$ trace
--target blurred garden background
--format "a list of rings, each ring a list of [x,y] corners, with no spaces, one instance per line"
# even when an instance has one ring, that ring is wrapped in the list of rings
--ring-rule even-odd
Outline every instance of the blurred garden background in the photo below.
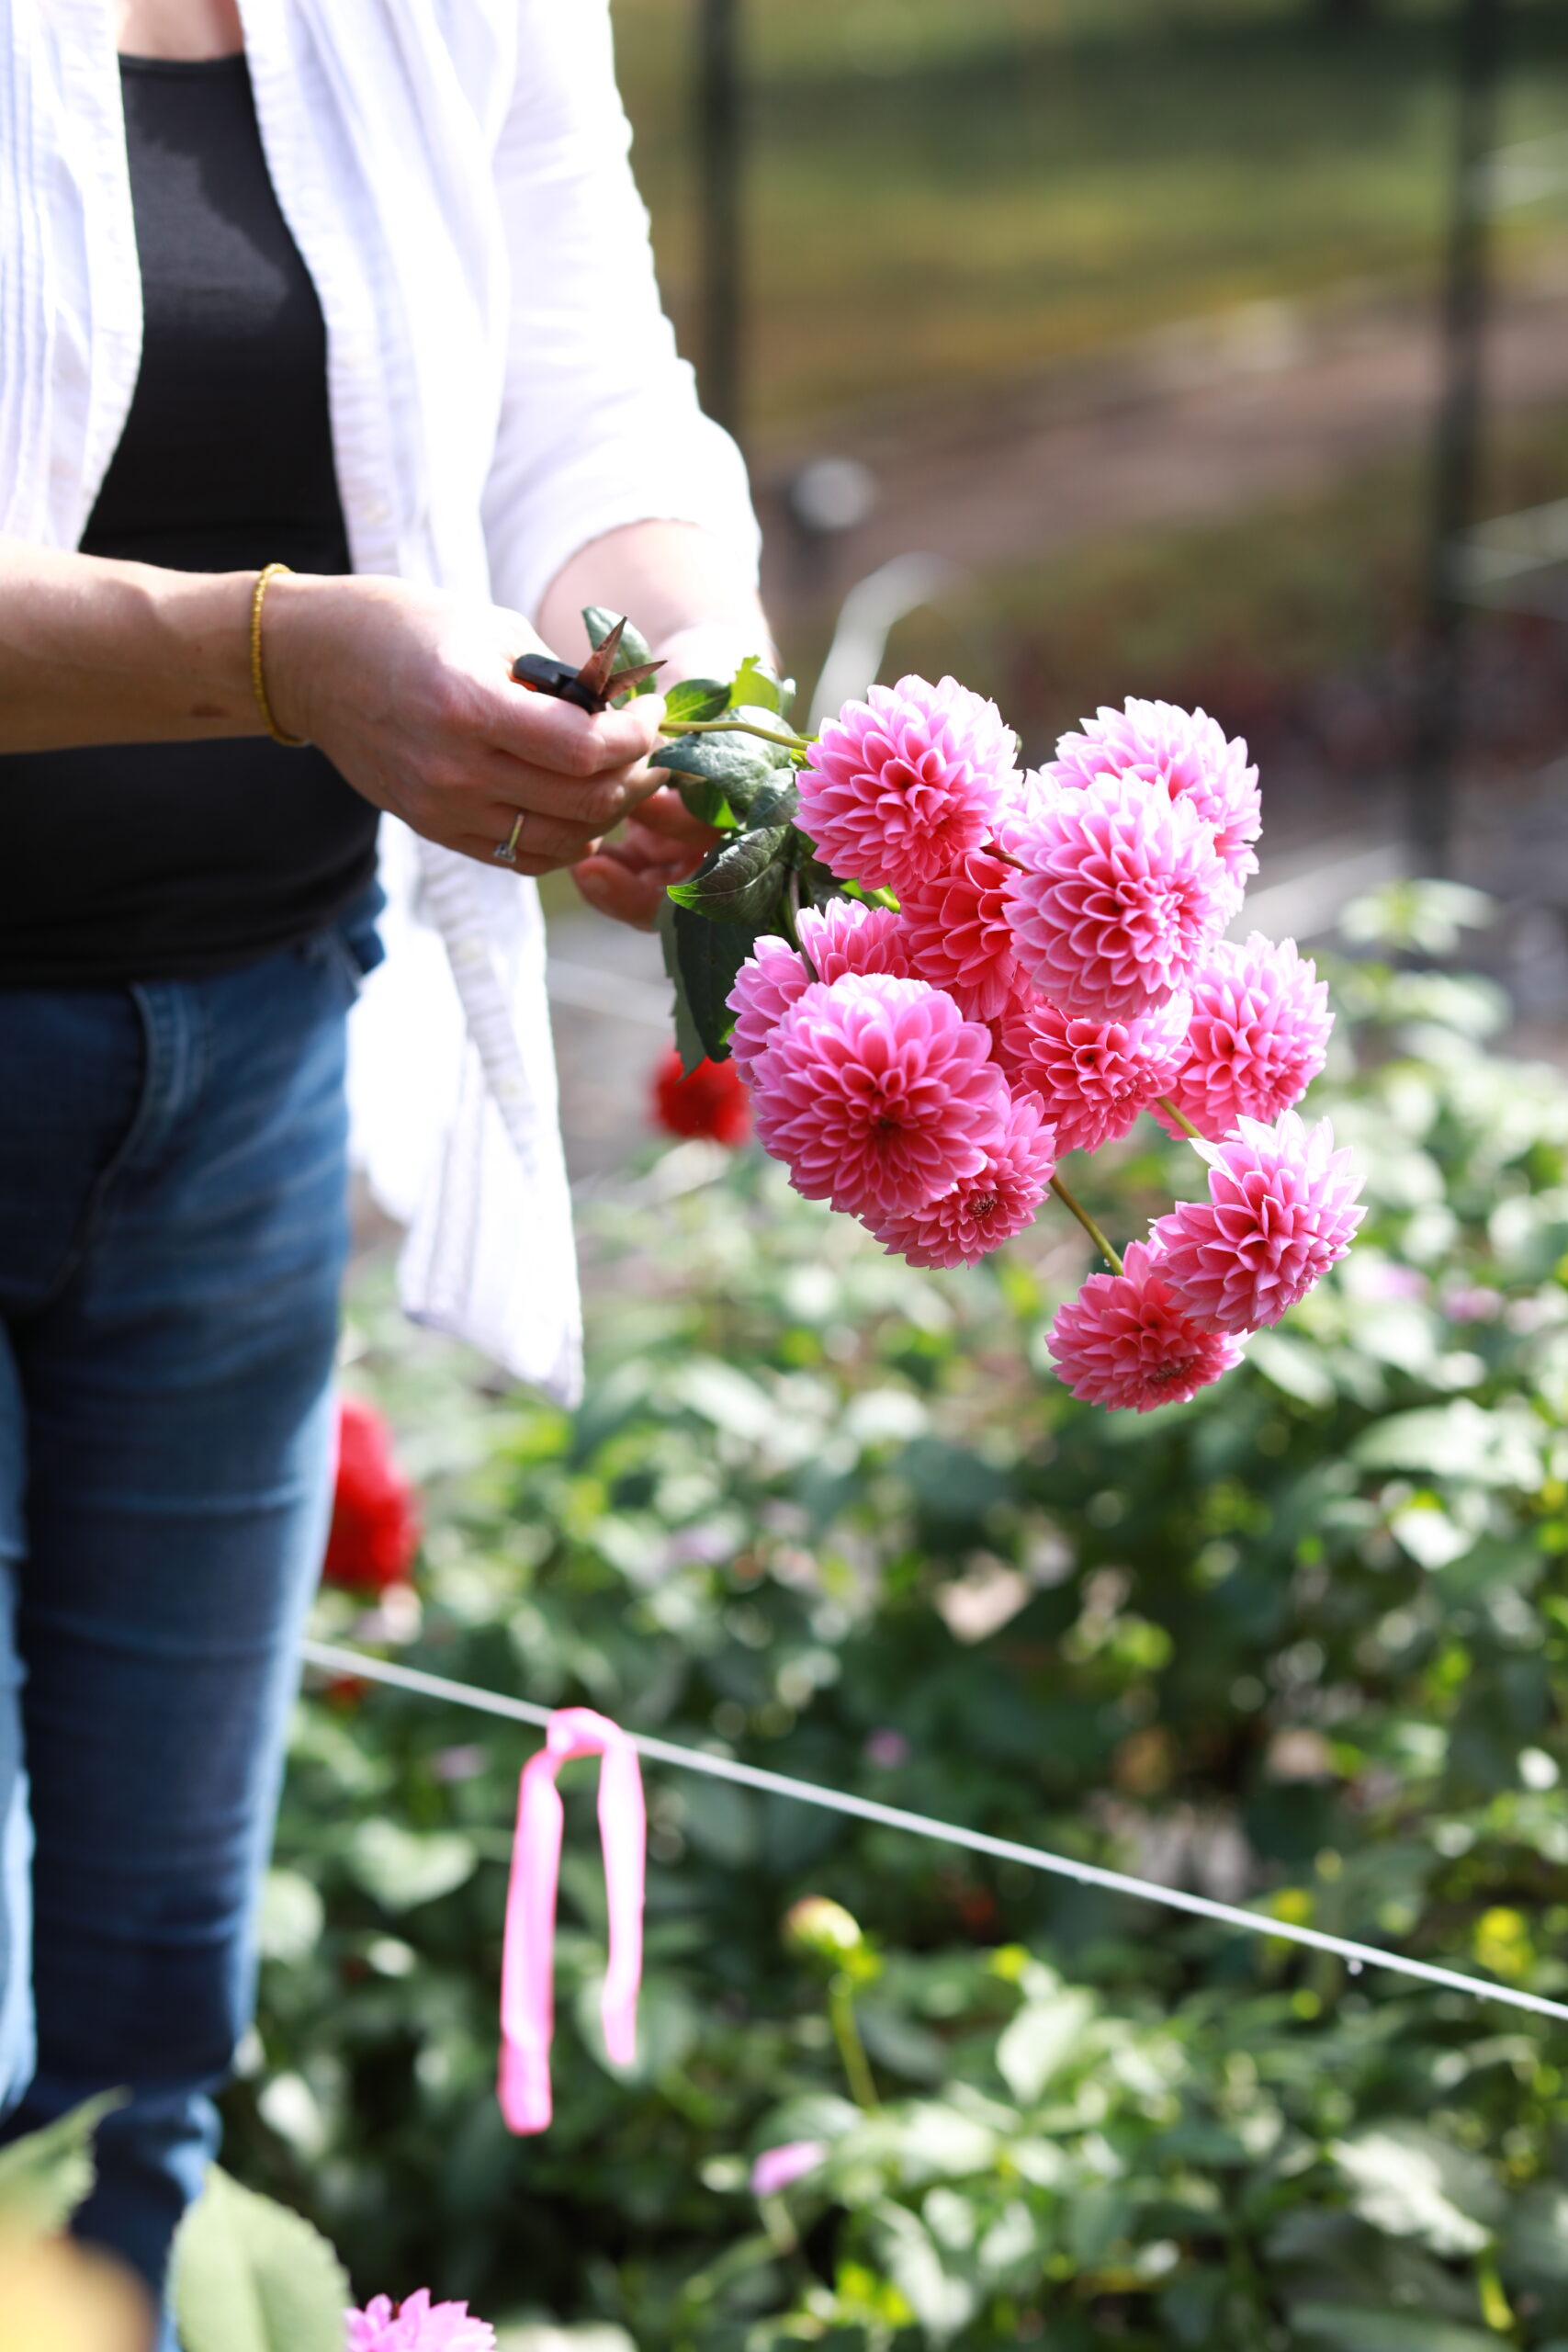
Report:
[[[1347,1267],[1204,1399],[1134,1420],[1077,1408],[1051,1378],[1041,1334],[1085,1268],[1077,1231],[1052,1220],[974,1274],[918,1273],[794,1195],[753,1149],[654,1135],[648,1080],[670,1033],[658,948],[552,895],[552,986],[591,1315],[589,1396],[575,1418],[525,1398],[395,1314],[387,1240],[366,1224],[344,1378],[389,1414],[426,1521],[412,1581],[328,1584],[316,1631],[546,1704],[583,1700],[627,1724],[1562,1997],[1568,1992],[1562,1664],[1568,1635],[1568,7],[1509,0],[1482,174],[1488,287],[1471,512],[1433,599],[1445,342],[1463,0],[741,0],[737,317],[725,380],[768,520],[770,602],[806,707],[851,590],[899,558],[930,558],[877,659],[995,693],[1032,759],[1096,703],[1138,693],[1205,705],[1260,758],[1267,835],[1247,921],[1300,936],[1330,972],[1341,1017],[1334,1061],[1309,1098],[1362,1157],[1375,1209]],[[653,1770],[649,1980],[636,2075],[613,2075],[596,2040],[604,1916],[588,1772],[569,1776],[555,2129],[511,2143],[492,2097],[502,1889],[523,1731],[353,1682],[314,1680],[300,1711],[268,1908],[261,2019],[229,2104],[229,2163],[330,2233],[361,2287],[461,2294],[533,2352],[769,2352],[801,2342],[869,2352],[1027,2343],[1262,2352],[1568,2352],[1568,2031],[706,1781]],[[699,132],[700,0],[615,0],[621,67],[666,288],[686,349],[715,367],[712,147]],[[1413,765],[1436,620],[1462,642],[1447,880],[1417,884]],[[1151,1125],[1096,1164],[1094,1211],[1123,1233],[1201,1171]],[[864,1937],[833,1969],[784,1939],[784,1914],[807,1894],[844,1905]],[[800,2141],[827,2152],[793,2188],[752,2195],[756,2155]],[[851,2007],[870,2074],[844,2063]]]

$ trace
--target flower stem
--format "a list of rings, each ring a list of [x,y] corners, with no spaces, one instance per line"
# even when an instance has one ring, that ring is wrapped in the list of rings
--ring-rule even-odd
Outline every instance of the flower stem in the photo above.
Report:
[[[795,867],[791,870],[780,912],[788,943],[800,956],[810,980],[815,984],[820,977],[808,952],[799,937],[798,920],[801,910],[801,886],[799,869]]]
[[[1124,1273],[1123,1260],[1110,1242],[1099,1226],[1056,1175],[1051,1178],[1050,1189],[1077,1221],[1117,1275]]]
[[[829,2012],[831,2028],[852,2097],[863,2110],[874,2111],[879,2104],[876,2089],[855,2018],[852,1995],[849,1979],[841,1973],[834,1977],[829,1992]]]
[[[741,732],[795,752],[807,752],[818,739],[768,729],[751,723],[728,718],[707,720],[668,720],[660,722],[659,733],[668,737],[724,732]]]
[[[1020,859],[1001,848],[996,842],[987,842],[984,854],[1017,870],[1025,872],[1030,870]]]
[[[1159,1100],[1159,1106],[1182,1131],[1189,1139],[1197,1142],[1204,1140],[1201,1131],[1192,1124],[1168,1096],[1161,1096]]]

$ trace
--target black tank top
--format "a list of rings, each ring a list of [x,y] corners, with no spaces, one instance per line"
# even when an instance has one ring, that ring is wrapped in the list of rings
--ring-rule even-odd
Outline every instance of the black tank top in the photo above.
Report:
[[[261,144],[245,59],[195,63],[120,61],[145,324],[141,366],[127,424],[81,543],[85,552],[201,572],[256,568],[272,560],[321,574],[351,571],[329,432],[325,330],[314,288],[276,200]],[[0,755],[0,985],[59,985],[195,976],[236,967],[318,931],[363,889],[373,873],[377,815],[317,750],[291,751],[262,738]]]

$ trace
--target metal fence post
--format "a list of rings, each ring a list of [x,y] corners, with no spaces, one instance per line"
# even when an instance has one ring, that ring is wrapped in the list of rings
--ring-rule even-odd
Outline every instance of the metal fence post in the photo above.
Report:
[[[1443,378],[1433,448],[1425,627],[1416,681],[1410,771],[1409,837],[1417,874],[1446,874],[1452,855],[1455,800],[1465,709],[1464,652],[1468,610],[1463,595],[1463,535],[1475,522],[1483,449],[1484,345],[1489,295],[1490,227],[1489,157],[1495,141],[1496,98],[1502,61],[1505,0],[1459,0],[1455,43],[1458,77],[1454,177],[1442,311]]]
[[[696,107],[700,187],[700,268],[702,306],[699,374],[704,404],[708,413],[733,432],[739,430],[741,407],[742,277],[742,99],[739,47],[739,0],[698,0]]]

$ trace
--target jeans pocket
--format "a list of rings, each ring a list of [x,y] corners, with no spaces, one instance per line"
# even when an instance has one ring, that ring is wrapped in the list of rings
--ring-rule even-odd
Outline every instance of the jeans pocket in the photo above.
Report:
[[[384,951],[377,928],[377,921],[385,904],[385,895],[374,883],[339,917],[306,944],[305,954],[342,982],[348,1005],[355,1001],[368,974],[384,960]]]

